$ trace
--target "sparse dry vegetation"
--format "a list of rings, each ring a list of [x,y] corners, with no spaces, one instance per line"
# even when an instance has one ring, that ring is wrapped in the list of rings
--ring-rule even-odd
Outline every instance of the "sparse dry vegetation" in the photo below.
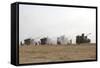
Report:
[[[32,45],[26,46],[28,45],[20,46],[19,47],[19,63],[21,64],[25,63],[23,64],[28,63],[36,63],[45,62],[49,62],[64,61],[69,61],[84,60],[95,60],[96,58],[96,44],[83,44],[77,45],[74,44],[70,45],[38,45],[36,46]]]

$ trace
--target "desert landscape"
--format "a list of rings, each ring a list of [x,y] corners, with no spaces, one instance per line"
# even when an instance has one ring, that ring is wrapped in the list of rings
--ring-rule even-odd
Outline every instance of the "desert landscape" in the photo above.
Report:
[[[29,45],[19,46],[19,62],[20,64],[31,63],[38,63],[49,62],[53,62],[66,61],[70,61],[85,60],[95,60],[96,58],[96,44],[94,43],[88,43],[84,44],[78,44],[80,45],[76,44],[64,45]]]
[[[19,55],[19,64],[37,63],[55,62],[70,61],[75,61],[92,60],[96,60],[96,23],[96,16],[95,9],[79,8],[66,7],[60,8],[62,7],[41,6],[37,6],[27,5],[29,6],[20,5],[19,18]]]

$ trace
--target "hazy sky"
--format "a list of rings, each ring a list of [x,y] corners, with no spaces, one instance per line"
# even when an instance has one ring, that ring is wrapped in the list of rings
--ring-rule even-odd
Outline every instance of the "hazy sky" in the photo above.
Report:
[[[65,7],[47,6],[31,5],[26,5],[20,4],[19,9],[19,41],[21,41],[27,38],[33,37],[34,38],[40,37],[39,38],[47,36],[50,37],[57,37],[63,35],[64,35],[69,38],[72,38],[73,43],[75,43],[76,34],[77,35],[83,33],[87,34],[90,33],[92,34],[88,36],[91,40],[91,42],[95,42],[95,35],[96,37],[95,30],[95,25],[96,21],[95,17],[96,17],[95,15],[96,11],[95,9],[81,8]]]

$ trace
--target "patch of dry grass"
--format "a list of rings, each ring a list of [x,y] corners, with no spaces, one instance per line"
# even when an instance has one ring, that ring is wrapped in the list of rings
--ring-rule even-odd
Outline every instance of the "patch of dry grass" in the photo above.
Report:
[[[94,44],[87,44],[75,45],[71,44],[73,45],[41,45],[33,46],[35,45],[25,46],[19,46],[19,62],[20,64],[27,63],[35,63],[44,62],[48,62],[63,61],[68,61],[83,60],[92,60],[96,59],[96,45]]]

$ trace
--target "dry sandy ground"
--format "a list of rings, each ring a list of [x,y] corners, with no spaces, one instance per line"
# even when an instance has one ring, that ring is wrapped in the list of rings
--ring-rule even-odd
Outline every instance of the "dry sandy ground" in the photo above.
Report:
[[[49,62],[64,61],[68,61],[83,60],[95,60],[96,58],[96,45],[94,44],[82,44],[80,45],[39,45],[35,46],[33,45],[25,46],[27,45],[23,46],[19,46],[19,62],[20,64],[31,63],[36,63],[45,62]]]

